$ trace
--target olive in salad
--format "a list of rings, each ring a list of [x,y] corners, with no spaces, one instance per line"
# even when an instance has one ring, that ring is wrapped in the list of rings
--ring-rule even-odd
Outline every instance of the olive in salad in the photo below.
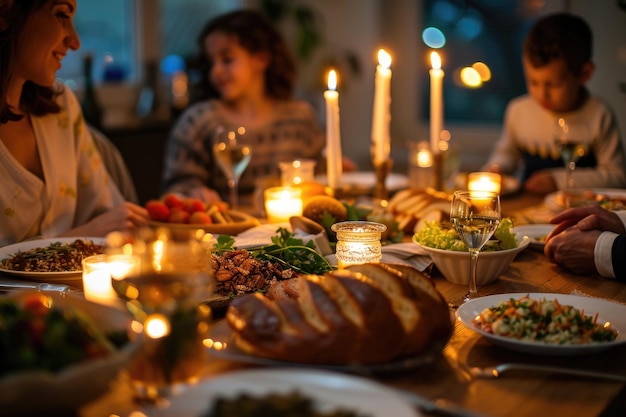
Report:
[[[18,302],[6,297],[0,298],[0,377],[12,373],[30,370],[57,372],[69,365],[96,358],[106,356],[116,351],[129,340],[125,331],[113,332],[104,332],[83,313],[76,309],[55,307],[52,299],[44,294],[33,294]]]

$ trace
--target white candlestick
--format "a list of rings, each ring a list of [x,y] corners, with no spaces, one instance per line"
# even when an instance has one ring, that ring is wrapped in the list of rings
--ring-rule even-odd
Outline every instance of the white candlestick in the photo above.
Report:
[[[328,89],[324,93],[324,97],[326,105],[326,136],[327,176],[328,186],[333,189],[338,189],[341,183],[342,169],[342,154],[340,132],[340,120],[338,98],[338,93],[336,90],[337,80],[336,71],[330,70],[328,77]]]
[[[431,147],[433,154],[439,154],[439,148],[440,135],[443,128],[443,89],[442,84],[444,76],[444,72],[441,68],[441,60],[437,52],[431,52],[431,58],[432,68],[429,72],[430,76],[430,127]]]
[[[391,61],[391,56],[382,49],[378,53],[379,64],[376,69],[375,80],[375,89],[372,126],[372,134],[373,160],[375,165],[381,164],[389,159],[390,151],[390,104],[391,100],[390,93],[390,82],[392,73],[390,69]]]

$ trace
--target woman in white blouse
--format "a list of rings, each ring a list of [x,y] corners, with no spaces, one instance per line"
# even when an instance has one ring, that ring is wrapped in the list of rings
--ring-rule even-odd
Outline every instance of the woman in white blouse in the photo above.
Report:
[[[79,236],[103,236],[114,230],[124,231],[147,224],[148,216],[144,208],[125,201],[108,174],[84,121],[79,104],[70,90],[55,79],[55,74],[68,50],[77,50],[81,44],[73,24],[77,0],[0,0],[0,179],[0,246],[36,237]]]

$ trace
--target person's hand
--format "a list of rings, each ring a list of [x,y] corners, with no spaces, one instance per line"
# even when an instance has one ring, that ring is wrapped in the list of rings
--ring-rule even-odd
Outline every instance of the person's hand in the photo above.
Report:
[[[198,199],[204,202],[209,205],[218,203],[223,201],[220,196],[215,190],[206,187],[195,187],[190,189],[186,194],[188,197]]]
[[[547,241],[544,250],[545,255],[552,261],[578,274],[582,274],[597,273],[594,261],[594,251],[596,242],[602,232],[599,230],[590,230],[584,231],[576,226],[572,226],[553,236]]]
[[[572,208],[566,210],[550,219],[550,223],[557,225],[545,240],[549,240],[563,231],[574,225],[583,231],[597,230],[602,231],[608,231],[621,234],[626,232],[623,224],[616,213],[603,209],[596,205],[582,207]]]
[[[136,229],[147,225],[149,220],[149,216],[146,209],[138,205],[129,202],[125,202],[97,216],[85,224],[70,230],[63,234],[63,236],[87,236],[102,237],[113,231],[126,232],[130,232]]]
[[[524,182],[524,187],[525,191],[533,194],[542,195],[546,195],[557,190],[558,189],[555,181],[553,177],[550,173],[540,171],[533,174]]]

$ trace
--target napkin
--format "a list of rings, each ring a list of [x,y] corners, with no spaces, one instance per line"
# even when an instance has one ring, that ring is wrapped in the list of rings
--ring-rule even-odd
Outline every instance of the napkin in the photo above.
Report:
[[[282,223],[276,223],[257,226],[249,229],[241,233],[235,237],[235,247],[241,249],[248,249],[268,245],[272,243],[271,238],[276,235],[279,228],[284,228],[291,231],[291,225],[287,222]],[[323,233],[313,234],[308,234],[298,229],[293,232],[295,237],[301,239],[305,244],[312,240],[319,254],[326,255],[332,253],[327,237]]]
[[[390,244],[382,247],[382,258],[381,262],[393,264],[401,264],[413,267],[422,272],[426,271],[431,266],[432,262],[429,255],[420,247],[414,243],[398,243],[396,244]],[[338,264],[335,254],[330,254],[325,256],[329,263],[336,267]]]

